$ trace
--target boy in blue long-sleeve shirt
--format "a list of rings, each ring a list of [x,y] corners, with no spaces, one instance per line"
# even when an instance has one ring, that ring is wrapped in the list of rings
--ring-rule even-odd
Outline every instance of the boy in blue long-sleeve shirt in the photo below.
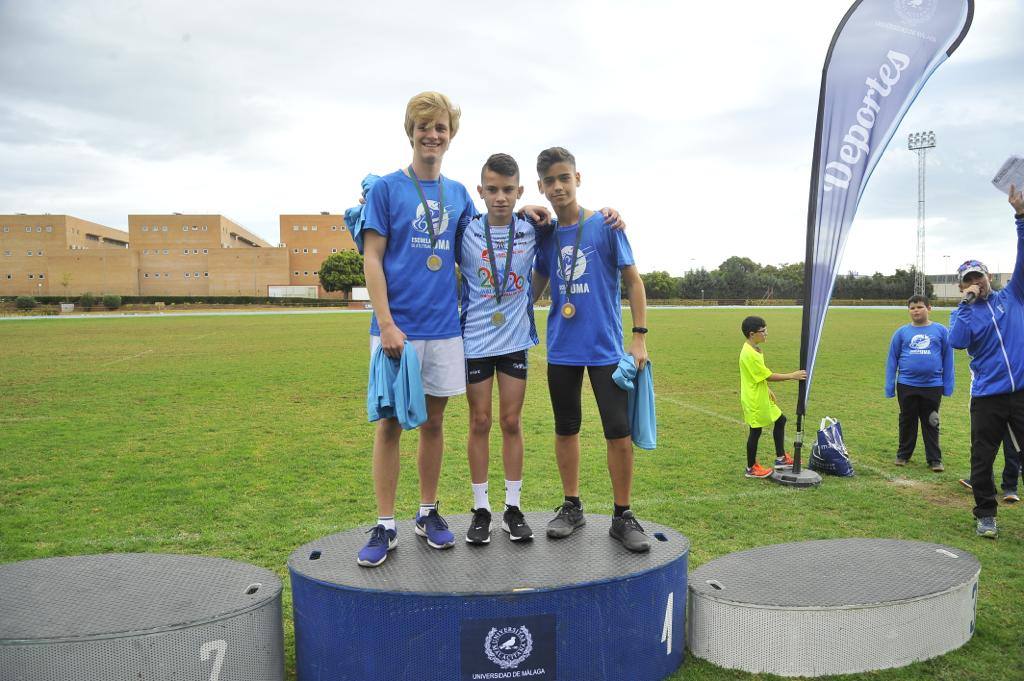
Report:
[[[976,530],[981,537],[994,538],[997,534],[996,517],[997,502],[993,474],[993,462],[1004,437],[1010,437],[1019,452],[1024,441],[1024,195],[1011,185],[1008,199],[1014,210],[1016,231],[1016,259],[1011,281],[1003,290],[993,292],[986,267],[975,259],[960,264],[958,271],[963,299],[950,317],[950,344],[957,349],[967,349],[972,375],[970,412],[971,416],[971,482],[975,499],[974,515],[977,521]]]
[[[886,368],[885,397],[897,397],[900,409],[899,420],[899,443],[894,464],[900,466],[906,465],[914,452],[920,422],[928,466],[937,473],[944,470],[939,443],[939,409],[942,396],[951,396],[954,386],[953,355],[946,328],[939,323],[931,322],[929,318],[931,307],[926,296],[914,295],[907,302],[911,322],[897,330],[892,337]]]

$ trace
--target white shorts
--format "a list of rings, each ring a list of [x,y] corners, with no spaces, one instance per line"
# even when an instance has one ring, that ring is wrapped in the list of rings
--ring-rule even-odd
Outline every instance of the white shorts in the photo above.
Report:
[[[449,397],[466,393],[466,371],[462,336],[457,336],[452,338],[431,340],[408,340],[416,351],[420,365],[422,386],[426,395],[437,397]],[[371,357],[381,343],[380,336],[370,335],[370,351]]]

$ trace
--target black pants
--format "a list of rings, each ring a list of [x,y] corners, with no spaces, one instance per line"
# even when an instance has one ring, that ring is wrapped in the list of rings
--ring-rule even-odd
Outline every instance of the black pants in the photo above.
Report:
[[[1003,441],[1003,447],[1004,463],[1002,474],[1001,488],[1004,493],[1012,492],[1015,493],[1018,491],[1018,481],[1021,475],[1021,461],[1022,453],[1017,449],[1017,445],[1024,446],[1024,442],[1019,441],[1015,443],[1008,430]]]
[[[554,414],[556,434],[563,436],[579,434],[582,419],[581,404],[581,394],[584,369],[588,372],[597,403],[606,439],[617,439],[631,435],[631,427],[628,410],[628,393],[617,386],[611,377],[618,365],[588,367],[548,364],[547,370],[549,393]]]
[[[773,435],[776,457],[782,457],[785,453],[785,429],[786,419],[785,415],[780,415],[773,425]],[[747,444],[747,467],[750,468],[756,463],[758,444],[763,428],[758,428],[750,427]]]
[[[996,490],[993,474],[993,465],[998,450],[1007,434],[1013,437],[1019,448],[1024,445],[1024,389],[1011,393],[982,397],[973,397],[970,404],[971,422],[971,482],[975,499],[974,515],[978,518],[996,516],[997,507]]]
[[[942,395],[942,387],[918,387],[897,383],[896,392],[900,408],[899,421],[899,445],[896,455],[899,459],[910,460],[916,445],[919,422],[924,442],[926,458],[929,464],[941,463],[942,458],[939,443],[939,428],[930,424],[930,415],[939,411]]]

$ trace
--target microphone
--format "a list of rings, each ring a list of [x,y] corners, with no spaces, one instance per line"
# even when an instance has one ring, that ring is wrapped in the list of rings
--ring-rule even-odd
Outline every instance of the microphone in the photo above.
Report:
[[[967,304],[973,304],[976,299],[976,294],[972,291],[968,291],[963,298],[963,302]]]

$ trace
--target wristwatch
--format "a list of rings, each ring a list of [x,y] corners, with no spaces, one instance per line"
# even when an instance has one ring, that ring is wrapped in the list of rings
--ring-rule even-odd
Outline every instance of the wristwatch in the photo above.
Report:
[[[632,333],[647,334],[648,332],[648,328],[644,327],[633,327],[632,329]]]

